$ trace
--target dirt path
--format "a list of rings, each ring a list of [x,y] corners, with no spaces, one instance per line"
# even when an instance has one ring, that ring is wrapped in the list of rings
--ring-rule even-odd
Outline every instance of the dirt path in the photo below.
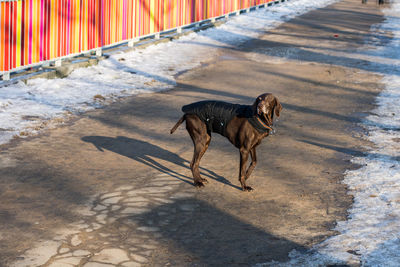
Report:
[[[357,49],[366,41],[375,39],[369,27],[383,19],[375,3],[361,5],[360,1],[345,0],[331,6],[311,12],[288,22],[262,36],[232,50],[221,50],[220,57],[178,77],[178,86],[171,91],[127,98],[106,108],[87,113],[70,125],[50,131],[42,136],[17,143],[0,152],[0,266],[141,266],[233,266],[250,265],[271,260],[284,261],[292,249],[306,249],[332,235],[335,222],[346,218],[346,211],[351,204],[351,197],[346,194],[346,188],[340,182],[346,169],[354,168],[349,161],[350,157],[362,152],[357,123],[372,107],[375,95],[379,92],[379,76],[369,73],[369,63],[358,56]],[[183,104],[202,99],[216,99],[245,104],[253,101],[254,97],[265,92],[270,92],[278,96],[284,107],[276,135],[267,138],[258,149],[258,164],[249,182],[256,190],[251,193],[240,192],[238,179],[238,151],[225,139],[216,135],[202,161],[202,173],[210,182],[204,189],[198,190],[192,186],[189,164],[192,154],[192,144],[182,125],[173,136],[168,132],[181,115],[180,108]]]

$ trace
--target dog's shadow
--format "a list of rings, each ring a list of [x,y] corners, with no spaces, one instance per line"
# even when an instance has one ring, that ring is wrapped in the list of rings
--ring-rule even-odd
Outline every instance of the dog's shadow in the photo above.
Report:
[[[82,141],[92,143],[98,150],[103,152],[105,149],[132,159],[151,167],[158,171],[169,175],[185,182],[192,184],[192,177],[181,174],[162,164],[160,161],[165,161],[170,162],[185,168],[190,169],[190,162],[182,158],[178,155],[160,147],[142,140],[138,140],[122,136],[115,137],[97,136],[87,136],[82,137]],[[212,171],[202,168],[201,169],[204,176],[233,187],[240,190],[241,188],[230,183],[230,181]]]

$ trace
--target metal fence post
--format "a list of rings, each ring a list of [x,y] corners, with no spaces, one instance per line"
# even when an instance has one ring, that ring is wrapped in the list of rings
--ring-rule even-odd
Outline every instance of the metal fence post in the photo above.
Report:
[[[55,62],[55,67],[60,67],[62,64],[62,60],[60,59],[56,59]]]
[[[100,57],[101,55],[102,57],[102,48],[98,48],[94,51],[96,51],[96,56]]]
[[[10,80],[10,72],[4,72],[2,75],[2,80],[6,81],[9,80]]]
[[[135,43],[139,42],[140,38],[135,38],[133,39],[132,39],[128,41],[128,45],[129,47],[133,47]]]

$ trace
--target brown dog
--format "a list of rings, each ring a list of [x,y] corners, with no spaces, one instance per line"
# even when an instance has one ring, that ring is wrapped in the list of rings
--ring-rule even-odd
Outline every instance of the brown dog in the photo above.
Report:
[[[186,119],[186,128],[194,144],[194,154],[190,165],[194,180],[194,186],[201,187],[208,181],[200,176],[199,165],[201,159],[208,147],[211,140],[211,132],[216,132],[226,137],[234,145],[240,150],[240,165],[239,180],[244,191],[250,191],[254,189],[246,185],[246,181],[249,177],[256,165],[256,148],[261,142],[263,138],[274,132],[273,128],[273,122],[274,114],[279,117],[282,107],[278,99],[271,94],[266,93],[257,97],[253,105],[244,105],[232,104],[220,101],[202,101],[183,106],[181,110],[185,113],[171,130],[171,135]],[[251,165],[246,169],[249,153],[251,157]]]

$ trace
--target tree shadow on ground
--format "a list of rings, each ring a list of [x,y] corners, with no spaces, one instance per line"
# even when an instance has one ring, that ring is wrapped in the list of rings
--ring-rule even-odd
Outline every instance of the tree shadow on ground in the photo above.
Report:
[[[163,246],[162,253],[152,253],[153,266],[163,266],[167,264],[173,266],[253,266],[258,263],[262,263],[274,261],[284,262],[288,260],[288,254],[294,249],[307,255],[309,247],[299,244],[284,237],[271,234],[268,230],[259,228],[250,223],[258,218],[250,218],[247,222],[214,207],[203,201],[193,198],[181,198],[172,203],[159,206],[144,214],[129,216],[127,219],[145,228],[149,227],[156,230],[154,236]],[[256,216],[266,216],[264,213]]]
[[[155,169],[160,172],[167,174],[182,181],[192,184],[192,177],[187,176],[173,170],[160,162],[160,160],[172,163],[185,168],[189,169],[190,162],[184,159],[178,155],[156,145],[144,141],[121,136],[116,137],[96,136],[86,136],[81,139],[86,142],[91,143],[100,151],[108,150],[137,161],[150,167]],[[241,188],[233,184],[228,180],[212,171],[201,167],[202,175],[240,190]]]
[[[24,156],[19,158],[21,166],[0,168],[0,266],[10,266],[9,264],[17,259],[21,253],[30,248],[39,240],[52,240],[58,228],[62,225],[67,225],[78,220],[79,216],[76,210],[79,206],[85,203],[89,200],[89,196],[93,192],[91,186],[87,183],[83,182],[72,174],[63,170],[59,169],[36,157],[29,150],[24,152]]]
[[[393,156],[385,154],[364,151],[357,149],[344,147],[336,145],[324,144],[307,140],[298,140],[301,141],[301,142],[320,147],[328,149],[342,153],[347,154],[354,157],[363,157],[368,156],[370,157],[383,159],[393,161],[400,161],[400,156]]]

